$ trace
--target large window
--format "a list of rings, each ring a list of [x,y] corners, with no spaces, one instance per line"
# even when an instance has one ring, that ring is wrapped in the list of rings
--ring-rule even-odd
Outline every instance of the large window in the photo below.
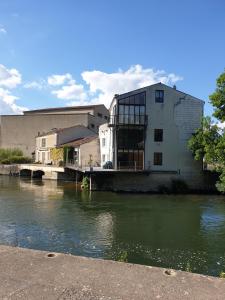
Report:
[[[134,125],[132,124],[139,125],[144,125],[145,123],[145,100],[146,96],[144,92],[134,95],[121,99],[118,100],[119,107],[118,114],[119,115],[118,120],[119,124],[127,124]]]
[[[118,131],[118,139],[117,143],[118,151],[117,155],[118,167],[119,169],[123,168],[132,169],[143,169],[144,163],[144,129],[145,128],[142,127],[138,128],[131,128],[133,129],[125,128],[120,128]]]
[[[164,90],[155,90],[155,102],[158,103],[163,103],[164,101]]]
[[[163,140],[163,129],[154,129],[154,141],[157,142],[162,142]]]
[[[162,153],[160,152],[154,152],[154,165],[162,165]]]

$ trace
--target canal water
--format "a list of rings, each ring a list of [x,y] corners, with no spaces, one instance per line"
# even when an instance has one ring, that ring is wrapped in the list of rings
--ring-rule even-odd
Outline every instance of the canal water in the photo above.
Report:
[[[41,181],[0,176],[0,244],[10,245],[43,250],[70,253],[89,257],[128,261],[134,263],[178,269],[218,276],[221,271],[225,271],[225,197],[214,195],[158,195],[136,194],[120,194],[108,192],[84,192],[76,191],[75,185],[69,182]]]

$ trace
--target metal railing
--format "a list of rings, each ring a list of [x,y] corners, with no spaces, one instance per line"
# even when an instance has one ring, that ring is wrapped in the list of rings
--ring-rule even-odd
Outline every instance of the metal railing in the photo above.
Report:
[[[123,126],[124,125],[137,125],[146,126],[148,122],[148,116],[146,115],[138,115],[124,114],[120,114],[118,115],[110,115],[109,125],[111,126],[115,126],[119,125]]]
[[[118,161],[117,164],[118,170],[130,170],[134,171],[143,170],[144,168],[143,164],[139,164],[141,163],[137,161]]]

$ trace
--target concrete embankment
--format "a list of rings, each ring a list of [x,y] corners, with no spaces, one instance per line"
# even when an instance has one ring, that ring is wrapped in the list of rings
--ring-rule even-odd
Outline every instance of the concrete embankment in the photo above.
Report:
[[[14,247],[0,246],[0,299],[80,299],[84,300],[89,299],[109,300],[118,299],[138,299],[142,300],[147,299],[199,299],[224,299],[225,291],[225,279],[221,279],[179,271],[167,271],[167,269],[122,263],[104,260],[93,259],[62,254],[31,250]]]
[[[8,165],[0,164],[0,175],[18,175],[19,173],[19,168],[17,164]]]

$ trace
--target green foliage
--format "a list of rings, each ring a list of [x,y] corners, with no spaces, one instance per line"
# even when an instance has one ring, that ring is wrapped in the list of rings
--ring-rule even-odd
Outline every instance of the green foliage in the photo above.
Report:
[[[221,271],[219,275],[220,278],[225,278],[225,272]]]
[[[70,150],[71,152],[71,147],[67,146],[64,146],[63,149],[63,161],[66,162],[68,158],[69,152]]]
[[[217,146],[220,140],[221,135],[220,135],[218,126],[217,125],[213,125],[210,117],[204,117],[202,120],[202,126],[198,129],[196,131],[190,140],[189,139],[188,146],[189,148],[192,152],[196,160],[200,160],[205,159],[203,160],[210,164],[214,164],[218,162],[217,156],[216,153]]]
[[[23,156],[23,152],[19,149],[15,148],[16,149],[9,149],[5,148],[7,149],[0,148],[0,161],[4,159],[8,159],[9,157],[16,156]]]
[[[185,269],[186,272],[192,272],[192,268],[191,267],[190,262],[187,262]]]
[[[214,116],[221,121],[225,121],[225,70],[217,79],[217,86],[215,92],[211,95],[209,97],[213,106],[215,107]]]
[[[81,185],[82,189],[87,190],[89,189],[89,178],[85,176],[84,176],[82,180],[82,184]]]
[[[31,163],[32,160],[30,160],[32,159],[24,156],[15,156],[17,155],[10,157],[10,162],[13,163],[20,164],[27,163]]]
[[[10,160],[8,158],[4,158],[6,159],[1,160],[1,164],[11,164]]]
[[[0,149],[0,163],[5,164],[9,164],[16,163],[14,164],[26,163],[30,163],[31,161],[31,159],[27,157],[23,156],[23,152],[19,149],[15,148],[16,149]]]
[[[220,129],[217,125],[213,124],[209,116],[205,118],[203,118],[202,125],[195,133],[189,141],[188,146],[191,150],[196,160],[201,160],[203,159],[206,163],[211,165],[215,171],[216,171],[220,174],[219,178],[219,182],[217,182],[216,186],[219,191],[225,193],[225,131]],[[212,104],[215,108],[214,115],[220,121],[225,121],[225,72],[223,72],[217,80],[217,87],[214,93],[209,96]]]
[[[184,193],[188,192],[189,189],[186,183],[185,182],[185,181],[178,179],[174,180],[176,179],[172,180],[171,187],[172,192],[177,193]]]
[[[116,261],[123,262],[128,262],[128,255],[127,251],[122,251],[118,254],[118,258],[117,256]]]

